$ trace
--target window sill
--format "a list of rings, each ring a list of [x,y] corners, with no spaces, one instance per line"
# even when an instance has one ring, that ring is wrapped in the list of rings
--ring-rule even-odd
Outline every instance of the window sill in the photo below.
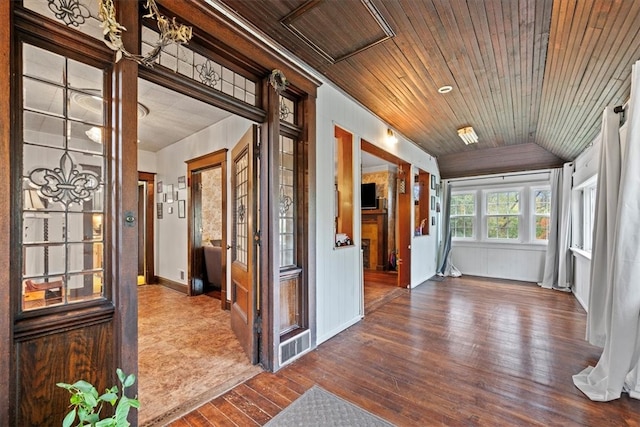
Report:
[[[546,251],[548,245],[539,243],[525,242],[512,242],[498,241],[494,242],[488,241],[480,241],[458,240],[452,240],[452,247],[471,247],[480,248],[503,249],[515,249],[519,250],[542,251]]]
[[[592,257],[592,256],[591,252],[586,251],[582,249],[574,247],[569,248],[574,255],[578,255],[590,261],[591,261]]]

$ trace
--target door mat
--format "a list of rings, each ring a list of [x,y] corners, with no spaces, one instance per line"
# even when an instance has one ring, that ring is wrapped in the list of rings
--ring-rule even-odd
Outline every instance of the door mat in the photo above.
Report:
[[[393,425],[381,418],[327,391],[316,385],[306,392],[267,423],[265,427],[291,427],[295,426],[332,427],[340,426],[369,427],[387,427]]]

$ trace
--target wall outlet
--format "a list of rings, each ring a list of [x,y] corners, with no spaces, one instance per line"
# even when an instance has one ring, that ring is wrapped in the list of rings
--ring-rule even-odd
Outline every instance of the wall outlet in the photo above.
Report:
[[[180,269],[178,270],[179,274],[180,280],[184,280],[185,278],[185,271]]]

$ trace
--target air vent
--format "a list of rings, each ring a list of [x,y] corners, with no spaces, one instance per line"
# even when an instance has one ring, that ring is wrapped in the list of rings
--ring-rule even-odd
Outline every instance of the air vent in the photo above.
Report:
[[[310,330],[305,330],[305,331],[279,344],[279,365],[282,366],[293,361],[307,352],[310,348]]]

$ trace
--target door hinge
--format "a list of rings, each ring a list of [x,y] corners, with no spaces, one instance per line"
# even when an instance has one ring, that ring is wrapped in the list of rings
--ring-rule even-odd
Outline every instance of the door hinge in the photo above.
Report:
[[[260,231],[256,231],[254,234],[254,241],[259,247],[261,244],[261,233]]]
[[[261,316],[256,316],[254,320],[254,322],[253,329],[256,334],[261,334],[262,332],[262,320]]]

